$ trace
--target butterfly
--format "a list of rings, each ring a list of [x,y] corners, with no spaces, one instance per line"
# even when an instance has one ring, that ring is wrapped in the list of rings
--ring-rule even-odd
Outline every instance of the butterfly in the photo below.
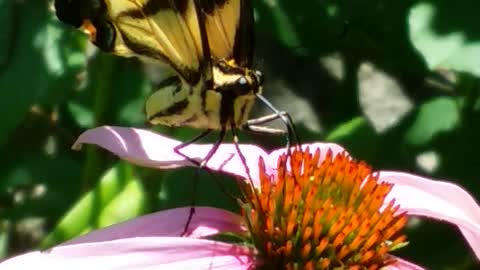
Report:
[[[252,68],[253,60],[253,9],[251,0],[55,0],[56,15],[60,20],[83,30],[94,44],[103,51],[126,57],[137,57],[147,62],[161,65],[173,70],[173,74],[160,83],[147,99],[145,105],[146,120],[154,125],[177,126],[187,126],[204,130],[200,135],[176,147],[175,152],[203,167],[214,154],[224,139],[227,131],[231,130],[236,142],[238,128],[262,133],[285,134],[283,130],[272,129],[259,125],[279,118],[286,123],[288,134],[294,131],[292,122],[288,114],[279,111],[262,96],[263,76],[261,72]],[[192,160],[180,151],[184,147],[204,137],[214,130],[220,130],[219,138],[202,162]],[[274,113],[268,116],[249,120],[250,113],[256,99],[263,101]]]
[[[237,130],[241,129],[259,133],[278,134],[287,134],[287,150],[293,135],[298,142],[290,116],[286,113],[278,110],[262,95],[263,74],[253,68],[253,27],[254,21],[252,0],[55,0],[56,15],[61,21],[83,30],[97,47],[106,52],[125,57],[137,57],[146,62],[161,65],[172,71],[172,75],[158,84],[145,103],[145,112],[147,121],[154,125],[162,125],[176,127],[186,126],[204,130],[201,134],[186,142],[180,144],[174,148],[175,152],[203,169],[222,143],[228,130],[232,132],[234,144],[246,170],[248,180],[252,181],[245,158],[239,149]],[[219,130],[219,137],[202,161],[195,160],[182,153],[181,149],[203,138],[214,130]],[[249,119],[251,109],[258,98],[274,113],[257,119]],[[287,131],[269,128],[261,125],[280,118],[287,126]],[[182,236],[187,230],[195,210],[192,206]]]

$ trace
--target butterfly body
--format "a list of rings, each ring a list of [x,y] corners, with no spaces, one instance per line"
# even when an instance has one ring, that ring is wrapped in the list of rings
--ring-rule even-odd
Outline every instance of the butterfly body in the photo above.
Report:
[[[149,122],[153,124],[160,124],[168,126],[188,126],[201,129],[228,129],[232,126],[240,128],[246,123],[249,117],[251,109],[255,103],[256,95],[261,93],[261,89],[262,78],[260,74],[252,70],[238,67],[233,64],[223,60],[215,62],[213,68],[213,80],[208,82],[203,81],[203,77],[196,85],[192,85],[176,77],[167,78],[168,85],[161,87],[150,96],[146,101],[145,110],[146,116]]]

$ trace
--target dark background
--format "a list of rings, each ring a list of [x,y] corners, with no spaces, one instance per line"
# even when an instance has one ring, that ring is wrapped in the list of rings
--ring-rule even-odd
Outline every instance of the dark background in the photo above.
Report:
[[[256,26],[256,67],[266,74],[265,94],[278,108],[290,111],[303,142],[330,141],[340,143],[357,159],[365,160],[377,169],[398,170],[458,183],[467,189],[478,201],[480,190],[478,169],[480,164],[478,139],[480,134],[480,33],[478,21],[480,2],[473,0],[452,1],[360,0],[355,1],[325,0],[321,1],[257,0],[255,4]],[[196,169],[161,171],[136,167],[122,162],[110,154],[91,146],[78,153],[70,149],[76,137],[86,129],[105,124],[144,127],[143,102],[150,89],[143,67],[137,60],[116,57],[99,52],[90,45],[82,33],[61,23],[55,17],[49,0],[0,0],[0,259],[29,250],[59,243],[86,231],[158,210],[191,204],[192,198],[191,179]],[[412,221],[408,230],[410,245],[396,254],[432,269],[478,269],[470,249],[454,227],[431,220]],[[222,193],[208,174],[200,173],[200,189],[195,197],[197,205],[212,205],[235,210],[235,202]],[[254,142],[269,149],[284,146],[285,138],[255,137],[243,133],[241,142]],[[183,128],[171,129],[158,127],[160,133],[185,140],[199,132]],[[258,103],[256,115],[268,112]]]

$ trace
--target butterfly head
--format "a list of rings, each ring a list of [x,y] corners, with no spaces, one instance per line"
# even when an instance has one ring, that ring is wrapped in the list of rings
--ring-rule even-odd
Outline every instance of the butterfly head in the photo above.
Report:
[[[232,61],[219,60],[215,65],[213,70],[214,80],[214,90],[224,95],[241,96],[254,96],[262,92],[263,75],[260,71],[238,66]]]

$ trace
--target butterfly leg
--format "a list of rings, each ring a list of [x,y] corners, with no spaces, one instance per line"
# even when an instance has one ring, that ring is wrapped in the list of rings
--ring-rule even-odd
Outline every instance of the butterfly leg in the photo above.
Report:
[[[248,120],[246,124],[243,127],[244,130],[260,134],[275,135],[287,135],[287,148],[289,152],[292,141],[296,141],[297,145],[300,145],[301,143],[297,133],[291,117],[287,112],[278,110],[265,99],[263,101],[270,105],[269,108],[275,112],[272,114],[257,118]],[[277,118],[281,120],[287,128],[287,130],[276,129],[263,126],[262,125],[269,122],[277,120]]]
[[[211,171],[207,166],[208,161],[211,159],[225,138],[226,130],[222,129],[220,132],[219,137],[213,146],[206,155],[201,162],[198,161],[182,153],[180,150],[192,144],[208,135],[212,130],[210,129],[203,132],[197,136],[188,141],[178,145],[174,148],[174,152],[188,160],[199,167],[196,172],[197,176],[193,183],[193,193],[191,205],[189,214],[181,236],[184,236],[187,232],[190,224],[195,213],[195,207],[196,203],[195,198],[196,197],[199,173],[202,169],[206,170],[208,173],[213,175]],[[213,176],[216,181],[219,182],[217,178]],[[221,189],[224,190],[223,186],[220,185]]]
[[[260,94],[257,94],[257,98],[267,106],[273,113],[269,115],[255,119],[248,120],[244,127],[245,130],[260,133],[274,135],[283,134],[287,133],[286,140],[286,145],[287,157],[291,157],[292,152],[291,147],[291,141],[296,141],[295,145],[297,148],[301,148],[301,142],[299,137],[297,133],[291,117],[287,112],[278,110],[264,97]],[[263,124],[279,119],[283,122],[286,127],[287,131],[281,130],[283,133],[279,132],[279,130],[261,126]],[[287,166],[283,167],[286,168]]]
[[[202,163],[182,153],[180,150],[197,141],[203,138],[212,132],[212,130],[208,129],[195,137],[174,147],[174,152],[179,155],[183,157],[187,160],[200,167]],[[187,232],[189,226],[195,213],[195,203],[196,205],[195,199],[197,191],[198,178],[198,174],[197,177],[194,180],[192,188],[193,190],[192,202],[186,224],[185,224],[183,232],[182,231],[181,236],[184,236]]]
[[[282,129],[280,129],[270,128],[265,126],[261,126],[264,124],[275,120],[280,119],[279,115],[274,113],[275,114],[272,114],[253,119],[249,119],[245,125],[243,126],[243,130],[250,132],[261,134],[274,135],[285,135],[289,132]],[[287,113],[281,111],[280,113],[287,115]]]
[[[213,131],[210,129],[205,130],[205,131],[191,139],[178,145],[173,148],[174,152],[179,155],[196,165],[198,166],[202,165],[200,164],[202,163],[182,153],[180,150],[186,147],[191,144],[192,144],[205,137]]]
[[[290,116],[287,112],[282,111],[278,111],[278,113],[271,114],[263,117],[248,120],[246,124],[243,126],[243,130],[254,133],[262,135],[286,135],[286,142],[287,156],[291,156],[291,142],[294,141],[296,142],[295,146],[300,147],[301,143]],[[278,119],[282,120],[287,128],[287,130],[278,129],[266,127],[261,125]]]

